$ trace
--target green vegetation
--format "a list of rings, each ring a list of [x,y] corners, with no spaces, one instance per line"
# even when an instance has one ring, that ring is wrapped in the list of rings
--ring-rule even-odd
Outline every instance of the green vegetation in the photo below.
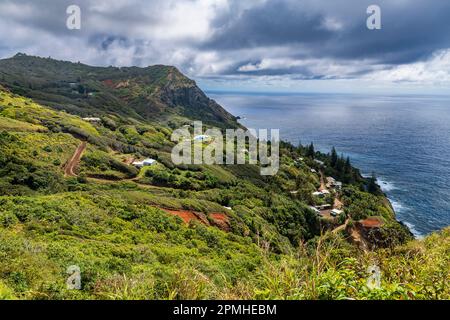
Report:
[[[117,68],[111,67],[107,68],[93,67],[82,64],[29,56],[21,53],[9,59],[0,60],[0,84],[19,95],[27,97],[58,110],[64,110],[71,113],[87,117],[92,115],[103,116],[118,115],[143,120],[148,120],[172,124],[178,127],[184,122],[191,120],[201,120],[212,125],[225,128],[238,127],[235,117],[230,114],[208,97],[196,86],[195,82],[186,77],[173,67],[160,65],[143,68],[129,67]]]
[[[122,162],[110,155],[106,152],[99,150],[91,149],[93,150],[88,150],[82,158],[82,162],[80,174],[95,177],[106,179],[114,180],[118,180],[122,179],[135,177],[139,172],[136,168],[128,165]]]
[[[349,298],[368,299],[377,298],[396,299],[449,298],[450,289],[447,280],[450,275],[448,252],[450,248],[450,230],[390,250],[379,250],[368,255],[361,255],[342,238],[329,233],[306,244],[301,244],[295,253],[275,254],[261,239],[259,244],[243,234],[239,236],[239,228],[230,234],[198,223],[188,225],[145,202],[154,197],[141,191],[132,193],[132,197],[122,197],[129,192],[96,192],[68,193],[50,196],[28,197],[0,197],[0,205],[0,256],[1,294],[4,298],[51,299],[162,299],[248,298],[269,299],[342,299]],[[82,291],[66,290],[65,283],[67,266],[76,264],[82,269]],[[366,286],[367,267],[375,263],[382,268],[382,289],[370,291]]]
[[[261,176],[258,165],[174,165],[170,159],[172,129],[201,113],[209,123],[221,122],[222,126],[235,121],[226,115],[224,121],[217,106],[208,100],[209,107],[187,104],[178,90],[183,88],[195,91],[189,99],[205,99],[196,90],[193,83],[173,68],[161,66],[145,68],[97,68],[20,55],[0,62],[0,82],[12,91],[0,87],[0,299],[349,299],[450,299],[449,276],[450,229],[414,242],[407,229],[395,220],[394,212],[373,179],[363,178],[349,160],[339,156],[334,148],[329,155],[316,152],[313,145],[295,147],[288,143],[280,143],[280,172],[274,177]],[[358,221],[375,216],[384,224],[363,238],[370,250],[363,251],[348,241]],[[331,203],[338,198],[344,205],[344,214],[334,219],[319,217],[309,206]],[[321,186],[321,174],[344,182],[343,190],[331,190],[331,194],[319,199],[311,194]],[[368,266],[377,264],[383,272],[381,289],[370,290],[366,285]],[[67,290],[67,268],[72,265],[81,267],[82,290]],[[147,157],[156,158],[157,164],[139,169],[129,164]],[[183,211],[196,217],[188,223],[166,210]],[[79,161],[72,161],[74,153],[82,143],[88,144]],[[73,114],[102,117],[100,122],[90,123]],[[213,221],[212,213],[226,218],[226,227]],[[32,97],[51,106],[46,107],[16,93]],[[172,106],[174,110],[157,112],[152,108]],[[25,67],[29,69],[29,77],[21,76]],[[66,173],[71,162],[73,172]]]

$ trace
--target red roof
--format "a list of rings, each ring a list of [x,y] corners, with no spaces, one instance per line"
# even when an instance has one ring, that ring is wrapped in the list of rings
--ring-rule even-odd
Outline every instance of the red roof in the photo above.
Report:
[[[366,228],[377,228],[382,226],[383,225],[383,221],[380,218],[376,217],[370,217],[368,218],[360,221],[361,225]]]

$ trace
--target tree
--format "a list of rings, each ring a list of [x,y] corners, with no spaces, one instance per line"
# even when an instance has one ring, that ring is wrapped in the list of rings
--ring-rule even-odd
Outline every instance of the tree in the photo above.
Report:
[[[346,174],[350,174],[352,170],[350,159],[351,158],[347,157],[346,160],[344,167],[344,173]]]
[[[335,168],[338,160],[338,156],[335,148],[334,145],[331,151],[331,167]]]
[[[308,148],[307,152],[307,156],[314,158],[315,154],[315,149],[313,144],[312,141]]]
[[[379,190],[378,191],[378,186],[376,182],[377,180],[375,173],[373,172],[371,177],[369,178],[368,185],[368,192],[372,193],[373,194],[377,194]]]
[[[344,172],[343,171],[345,164],[344,156],[342,155],[337,159],[336,163],[335,168],[339,175],[340,175]]]

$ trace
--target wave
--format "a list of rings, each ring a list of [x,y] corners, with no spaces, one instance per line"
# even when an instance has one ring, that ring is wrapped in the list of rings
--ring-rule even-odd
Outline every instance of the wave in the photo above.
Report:
[[[398,218],[398,214],[402,212],[407,211],[410,209],[401,203],[397,201],[390,199],[388,199],[390,202],[392,206],[397,217],[397,220],[400,221],[408,227],[408,228],[414,236],[415,238],[420,239],[424,238],[424,235],[416,229],[416,226],[412,223]]]
[[[400,189],[393,183],[388,181],[381,177],[378,177],[377,180],[378,185],[380,186],[383,192],[388,192],[390,191]]]
[[[397,201],[390,199],[388,199],[390,202],[396,214],[400,212],[404,211],[408,208],[404,206],[404,205]]]
[[[424,237],[424,235],[415,229],[415,225],[406,221],[402,221],[402,223],[403,223],[408,227],[411,232],[415,237],[415,238],[419,239],[423,239]]]

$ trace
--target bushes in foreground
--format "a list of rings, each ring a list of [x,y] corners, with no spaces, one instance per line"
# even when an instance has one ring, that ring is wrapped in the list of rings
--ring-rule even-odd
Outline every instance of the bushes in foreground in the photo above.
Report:
[[[102,191],[92,194],[74,193],[39,197],[1,197],[0,203],[0,299],[43,299],[350,299],[450,299],[450,289],[447,280],[450,276],[450,229],[393,249],[385,249],[362,255],[338,234],[328,233],[301,244],[289,253],[274,253],[263,241],[205,226],[196,222],[186,225],[178,218],[152,206],[147,200],[138,201],[137,195],[111,197]],[[67,290],[65,282],[68,276],[66,272],[69,265],[78,265],[82,271],[82,290]],[[377,265],[381,270],[381,289],[370,290],[366,285],[368,276],[367,267]]]

